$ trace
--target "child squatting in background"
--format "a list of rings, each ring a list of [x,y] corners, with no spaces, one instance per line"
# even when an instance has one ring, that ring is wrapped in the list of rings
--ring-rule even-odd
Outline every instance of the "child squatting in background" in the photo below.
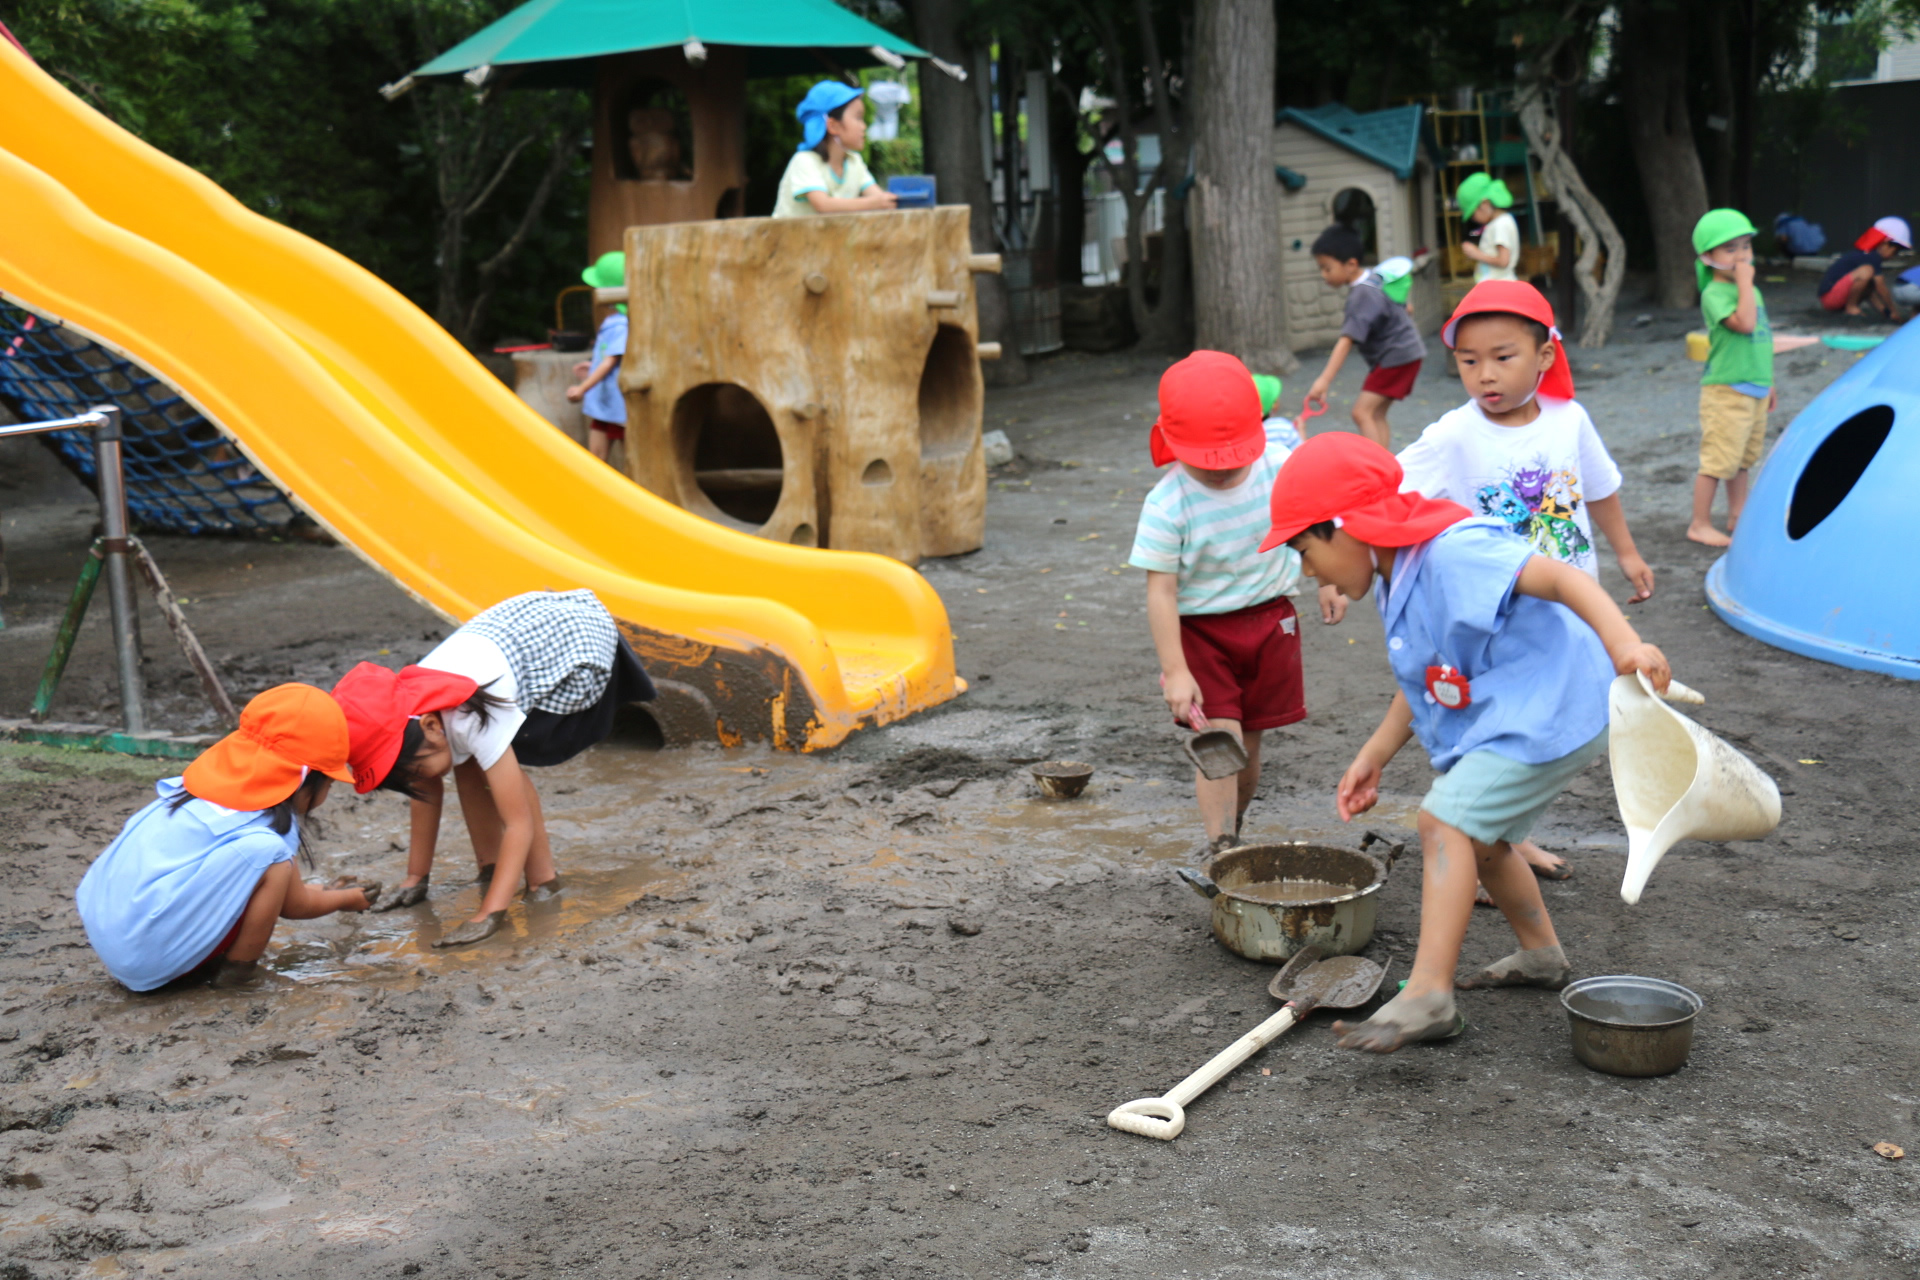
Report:
[[[898,197],[878,187],[860,155],[866,140],[865,110],[860,88],[834,80],[816,82],[796,108],[796,116],[802,126],[803,138],[779,182],[772,216],[791,217],[894,209]]]
[[[194,759],[181,777],[159,781],[156,799],[129,818],[120,833],[90,866],[76,891],[76,904],[90,943],[113,978],[134,991],[149,991],[187,975],[206,975],[219,987],[239,987],[253,979],[278,919],[307,919],[368,908],[381,891],[378,883],[326,890],[305,884],[294,861],[301,848],[301,823],[325,800],[332,780],[348,781],[348,727],[339,707],[317,687],[289,683],[269,690],[249,701],[235,730]]]
[[[626,439],[626,406],[616,376],[627,345],[629,328],[628,309],[624,303],[613,306],[599,325],[590,359],[576,364],[572,371],[580,381],[566,389],[567,400],[580,404],[588,423],[588,448],[595,458],[606,462],[612,441]],[[603,254],[581,274],[582,281],[595,289],[619,287],[625,284],[624,253],[615,251]]]
[[[1652,597],[1655,576],[1634,545],[1619,497],[1621,475],[1584,408],[1574,398],[1573,379],[1548,300],[1532,285],[1517,281],[1487,281],[1470,290],[1441,331],[1470,401],[1442,416],[1399,455],[1404,487],[1428,497],[1459,503],[1475,515],[1501,519],[1539,554],[1574,566],[1598,581],[1598,562],[1591,538],[1594,524],[1604,532],[1637,603]],[[1515,845],[1536,874],[1555,880],[1572,875],[1565,860],[1526,840]]]
[[[355,666],[333,689],[351,728],[351,758],[355,791],[393,790],[412,800],[407,876],[376,908],[384,911],[415,905],[427,897],[438,835],[446,772],[452,770],[485,892],[476,916],[433,943],[442,948],[482,941],[501,927],[515,889],[525,879],[529,902],[547,901],[562,889],[537,792],[525,768],[560,764],[608,737],[620,705],[653,699],[654,687],[603,605],[585,589],[561,593],[533,592],[510,598],[474,616],[417,664],[395,672],[366,662]]]
[[[1356,349],[1370,368],[1351,417],[1361,434],[1387,448],[1391,441],[1387,413],[1392,403],[1410,396],[1425,354],[1425,343],[1406,308],[1388,297],[1378,276],[1359,262],[1364,249],[1358,233],[1338,223],[1322,232],[1311,248],[1323,282],[1332,288],[1348,288],[1342,330],[1324,367],[1304,396],[1302,419],[1324,411],[1328,392],[1349,354]]]
[[[1189,729],[1196,708],[1211,729],[1229,731],[1242,741],[1249,763],[1234,777],[1210,781],[1196,770],[1196,795],[1211,852],[1238,845],[1241,825],[1260,778],[1262,732],[1305,719],[1298,619],[1288,596],[1301,585],[1297,556],[1257,556],[1271,486],[1290,450],[1263,428],[1260,397],[1251,376],[1237,357],[1200,350],[1168,369],[1159,387],[1160,414],[1148,441],[1155,466],[1175,463],[1146,496],[1129,564],[1147,570],[1148,622],[1161,669],[1163,696],[1176,724]],[[1346,603],[1329,586],[1320,592],[1323,621],[1338,622]]]
[[[1751,222],[1739,210],[1712,209],[1698,221],[1692,235],[1703,318],[1709,332],[1709,353],[1703,374],[1699,406],[1701,442],[1688,539],[1711,546],[1727,547],[1744,508],[1751,470],[1760,461],[1769,413],[1774,404],[1773,337],[1764,302],[1754,283]],[[1722,533],[1712,525],[1711,512],[1716,490],[1724,481],[1727,495],[1727,533]]]
[[[1520,985],[1559,989],[1571,973],[1532,872],[1514,848],[1571,778],[1606,750],[1609,687],[1613,674],[1643,671],[1663,692],[1671,679],[1665,656],[1639,638],[1618,607],[1591,577],[1570,565],[1538,554],[1499,519],[1475,518],[1460,505],[1401,491],[1402,470],[1390,452],[1354,434],[1328,433],[1306,441],[1283,465],[1272,495],[1272,526],[1261,550],[1289,546],[1299,552],[1305,573],[1354,600],[1375,589],[1397,692],[1383,720],[1340,780],[1336,800],[1343,821],[1374,807],[1383,770],[1410,738],[1417,736],[1439,774],[1423,801],[1417,823],[1424,856],[1420,935],[1413,970],[1402,992],[1362,1024],[1334,1023],[1342,1047],[1386,1053],[1412,1042],[1451,1038],[1465,1028],[1452,999],[1454,988]],[[1474,900],[1476,874],[1516,933],[1521,949],[1456,984],[1455,971]]]
[[[1817,289],[1823,309],[1855,317],[1864,316],[1863,304],[1869,304],[1888,322],[1898,322],[1891,293],[1883,273],[1886,263],[1898,253],[1912,250],[1912,234],[1905,218],[1885,217],[1878,220],[1856,240],[1854,248],[1836,256],[1823,275]]]

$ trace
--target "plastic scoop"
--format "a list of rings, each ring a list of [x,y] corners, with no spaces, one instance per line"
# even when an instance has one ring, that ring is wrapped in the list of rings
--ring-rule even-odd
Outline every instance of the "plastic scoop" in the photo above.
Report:
[[[1232,776],[1247,767],[1250,761],[1241,741],[1231,731],[1210,729],[1208,720],[1197,701],[1190,705],[1189,722],[1196,735],[1183,744],[1183,753],[1208,780],[1218,780]]]
[[[1688,838],[1712,841],[1755,839],[1772,832],[1781,818],[1781,800],[1775,781],[1732,746],[1672,708],[1656,694],[1644,673],[1617,677],[1610,689],[1610,763],[1620,812],[1629,837],[1629,855],[1620,895],[1630,905],[1638,902],[1655,867],[1674,844]],[[1671,700],[1705,702],[1700,695],[1675,682],[1668,693]]]

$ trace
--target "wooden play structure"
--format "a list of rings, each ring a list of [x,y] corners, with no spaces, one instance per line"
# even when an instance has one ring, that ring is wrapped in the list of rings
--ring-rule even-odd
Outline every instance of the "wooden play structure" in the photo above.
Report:
[[[747,173],[744,152],[747,51],[739,48],[714,48],[700,65],[690,64],[678,48],[626,53],[597,59],[588,219],[588,261],[620,247],[627,226],[739,217],[743,212]]]
[[[601,301],[627,300],[631,327],[620,379],[627,401],[629,474],[667,500],[722,524],[785,543],[885,553],[906,563],[978,549],[983,539],[986,481],[981,441],[982,383],[978,360],[998,357],[998,345],[979,343],[973,274],[999,271],[999,257],[971,253],[967,207],[810,218],[754,218],[627,228],[627,288],[601,291]]]

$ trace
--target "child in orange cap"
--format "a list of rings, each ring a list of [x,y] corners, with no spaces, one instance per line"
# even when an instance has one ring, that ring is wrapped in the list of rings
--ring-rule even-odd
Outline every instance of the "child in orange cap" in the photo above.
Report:
[[[80,882],[75,899],[90,942],[114,978],[137,992],[154,989],[187,974],[208,971],[217,987],[240,986],[253,978],[277,919],[311,919],[337,912],[367,910],[381,889],[378,884],[323,890],[304,883],[293,864],[301,845],[300,823],[325,800],[332,780],[350,781],[347,724],[338,706],[321,689],[289,683],[269,690],[248,702],[237,729],[196,758],[182,776],[157,783],[158,799],[133,815]]]
[[[1340,780],[1336,800],[1343,821],[1375,805],[1382,771],[1409,739],[1418,736],[1439,775],[1421,805],[1418,824],[1425,860],[1419,945],[1411,975],[1401,993],[1359,1026],[1335,1022],[1341,1046],[1385,1053],[1411,1042],[1451,1038],[1465,1026],[1453,1003],[1454,988],[1517,985],[1559,989],[1571,974],[1534,877],[1514,847],[1569,780],[1607,748],[1608,689],[1614,673],[1643,672],[1663,691],[1671,676],[1661,651],[1641,641],[1613,600],[1585,572],[1536,552],[1500,519],[1474,517],[1459,504],[1402,491],[1401,466],[1386,449],[1355,435],[1330,433],[1307,440],[1282,468],[1271,497],[1272,526],[1261,550],[1287,546],[1299,553],[1306,574],[1356,600],[1374,588],[1398,689],[1386,716]],[[1457,984],[1454,975],[1474,900],[1476,873],[1517,934],[1521,949]]]
[[[1297,616],[1288,596],[1301,586],[1297,557],[1254,555],[1266,522],[1267,495],[1289,448],[1263,425],[1261,396],[1244,364],[1229,354],[1200,350],[1167,370],[1159,387],[1161,414],[1150,432],[1150,452],[1157,467],[1177,462],[1146,497],[1129,563],[1147,571],[1148,621],[1161,668],[1163,695],[1177,725],[1229,731],[1242,741],[1249,763],[1234,777],[1210,781],[1196,770],[1196,793],[1211,853],[1237,845],[1244,814],[1259,782],[1262,732],[1306,717]],[[1346,603],[1330,587],[1321,592],[1322,620],[1335,623],[1344,613]]]
[[[1452,500],[1477,515],[1502,519],[1540,554],[1572,565],[1598,580],[1598,561],[1591,538],[1594,525],[1606,535],[1623,575],[1634,588],[1631,604],[1651,598],[1654,573],[1637,551],[1619,497],[1622,477],[1584,408],[1574,398],[1573,379],[1549,301],[1530,283],[1491,279],[1472,288],[1440,331],[1470,401],[1442,416],[1399,454],[1404,486],[1430,498]],[[1564,859],[1527,840],[1515,845],[1538,876],[1561,880],[1573,874]]]

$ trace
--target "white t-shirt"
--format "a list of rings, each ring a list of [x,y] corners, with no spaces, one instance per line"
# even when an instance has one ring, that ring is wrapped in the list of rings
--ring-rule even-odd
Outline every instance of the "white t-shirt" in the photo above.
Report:
[[[856,153],[846,153],[841,171],[837,176],[826,160],[813,150],[803,150],[795,153],[788,165],[779,184],[772,217],[816,216],[817,212],[805,197],[809,191],[818,191],[832,198],[854,198],[876,185],[861,156]]]
[[[1458,502],[1476,515],[1500,518],[1529,541],[1540,554],[1575,565],[1598,579],[1587,503],[1614,496],[1621,484],[1621,474],[1580,403],[1541,397],[1539,415],[1526,426],[1508,427],[1491,422],[1473,400],[1447,413],[1398,455],[1405,474],[1401,490]]]
[[[1281,435],[1294,436],[1291,425],[1276,426],[1268,419],[1268,445],[1241,484],[1230,490],[1213,490],[1191,479],[1178,464],[1172,464],[1145,499],[1129,561],[1130,566],[1178,575],[1178,612],[1183,615],[1221,614],[1248,607],[1299,591],[1301,580],[1299,554],[1284,546],[1263,554],[1257,550],[1271,526],[1271,494],[1277,474],[1290,452]]]
[[[475,759],[484,771],[498,762],[527,718],[516,702],[517,682],[506,656],[492,640],[458,629],[419,662],[420,666],[465,676],[508,705],[492,708],[487,725],[482,726],[477,714],[456,708],[443,716],[455,766]]]
[[[1479,247],[1485,253],[1494,254],[1504,246],[1508,251],[1508,266],[1499,269],[1485,262],[1476,263],[1474,278],[1476,283],[1487,280],[1517,280],[1521,253],[1521,237],[1515,220],[1509,213],[1501,212],[1485,225],[1479,240]]]

